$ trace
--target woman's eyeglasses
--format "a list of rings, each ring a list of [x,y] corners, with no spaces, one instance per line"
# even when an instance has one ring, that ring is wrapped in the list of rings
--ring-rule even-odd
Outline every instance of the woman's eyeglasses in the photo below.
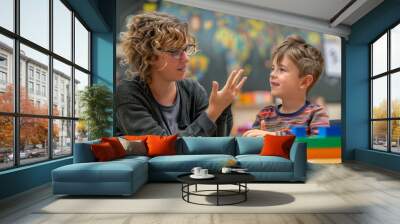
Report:
[[[194,44],[188,44],[190,45],[186,45],[183,49],[173,49],[163,51],[166,52],[170,54],[170,55],[176,59],[180,59],[181,57],[183,52],[187,53],[186,54],[186,55],[191,56],[195,54],[196,52],[196,48]]]

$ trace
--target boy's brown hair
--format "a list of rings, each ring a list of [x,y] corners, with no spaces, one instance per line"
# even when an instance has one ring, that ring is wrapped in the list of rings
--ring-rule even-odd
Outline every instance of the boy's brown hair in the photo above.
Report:
[[[273,50],[271,60],[280,63],[285,55],[286,56],[293,61],[296,65],[300,72],[300,77],[309,74],[313,76],[313,81],[307,90],[307,93],[312,88],[319,78],[323,70],[324,66],[324,60],[319,50],[311,45],[306,43],[300,36],[292,35],[287,37],[284,41]]]

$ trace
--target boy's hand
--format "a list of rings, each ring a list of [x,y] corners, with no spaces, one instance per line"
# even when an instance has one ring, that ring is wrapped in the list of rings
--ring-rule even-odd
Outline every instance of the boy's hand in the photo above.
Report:
[[[219,88],[218,82],[214,81],[213,80],[212,89],[209,100],[209,106],[206,111],[210,119],[215,122],[220,115],[225,109],[227,107],[233,102],[236,97],[240,92],[243,85],[247,78],[248,77],[242,77],[243,69],[236,69],[231,72],[224,87],[220,91]]]
[[[263,137],[268,134],[271,135],[276,135],[276,133],[274,132],[266,131],[258,129],[254,129],[246,131],[243,135],[245,137]]]

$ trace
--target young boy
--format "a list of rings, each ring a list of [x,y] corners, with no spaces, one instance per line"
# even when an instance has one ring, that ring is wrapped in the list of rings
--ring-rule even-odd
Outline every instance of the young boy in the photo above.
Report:
[[[266,106],[258,113],[252,129],[244,133],[243,136],[252,137],[261,137],[267,134],[272,135],[286,135],[291,134],[290,129],[294,126],[302,126],[306,127],[307,135],[314,135],[318,134],[318,127],[324,126],[329,127],[329,118],[324,108],[318,105],[310,103],[307,99],[307,94],[318,79],[323,69],[324,61],[319,50],[308,44],[298,36],[290,36],[276,48],[272,51],[272,59],[273,63],[269,80],[271,88],[271,95],[281,99],[282,104],[278,105]]]

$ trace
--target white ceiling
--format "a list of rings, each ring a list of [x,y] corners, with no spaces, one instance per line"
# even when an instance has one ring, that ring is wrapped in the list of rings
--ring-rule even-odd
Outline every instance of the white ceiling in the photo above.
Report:
[[[247,1],[241,0],[225,0],[223,1],[231,2],[253,6],[262,8],[267,9],[273,9],[279,11],[295,14],[303,16],[307,16],[313,18],[322,19],[328,21],[348,3],[352,0],[251,0]]]
[[[165,0],[172,2],[229,14],[249,18],[257,19],[278,24],[296,27],[328,34],[346,37],[350,34],[350,27],[363,16],[384,1],[382,0]]]

